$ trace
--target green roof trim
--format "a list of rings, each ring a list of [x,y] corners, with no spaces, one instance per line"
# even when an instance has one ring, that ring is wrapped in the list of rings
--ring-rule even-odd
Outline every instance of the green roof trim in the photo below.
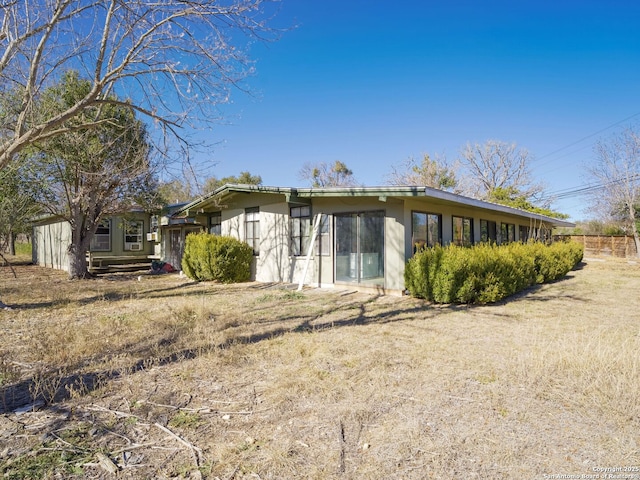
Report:
[[[410,197],[423,198],[431,198],[446,203],[483,209],[527,218],[546,222],[554,226],[565,227],[571,227],[576,225],[567,221],[508,206],[476,199],[434,188],[421,186],[393,186],[371,187],[331,187],[309,188],[279,187],[256,185],[226,184],[206,195],[178,209],[172,216],[183,216],[232,196],[239,194],[261,193],[266,194],[277,194],[285,196],[287,202],[308,204],[309,200],[313,198],[330,197],[355,197],[404,198]]]

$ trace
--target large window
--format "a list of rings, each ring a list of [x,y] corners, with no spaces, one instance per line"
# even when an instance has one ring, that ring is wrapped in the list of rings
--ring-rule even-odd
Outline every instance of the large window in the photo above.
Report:
[[[254,255],[259,255],[260,231],[260,224],[259,220],[260,214],[258,206],[245,209],[245,240],[253,249]]]
[[[215,212],[209,215],[209,233],[216,235],[221,235],[222,231],[222,217],[221,212]]]
[[[461,246],[469,246],[473,244],[473,218],[453,216],[452,218],[453,240],[453,244]]]
[[[505,244],[510,243],[515,241],[515,225],[513,224],[501,223],[501,243]]]
[[[372,211],[374,212],[344,213],[335,215],[335,277],[337,282],[350,282],[363,284],[384,286],[384,231],[385,217],[383,211]]]
[[[291,243],[292,253],[294,256],[305,255],[308,249],[310,238],[310,206],[302,206],[300,207],[291,207],[290,211],[291,227],[290,225],[291,239]]]
[[[90,251],[94,252],[97,251],[111,251],[111,219],[103,219],[100,223],[91,241],[90,247]]]
[[[442,243],[441,219],[441,215],[436,214],[412,211],[412,244],[414,253],[421,248],[434,246]]]
[[[497,225],[495,221],[484,220],[480,219],[480,238],[482,242],[492,242],[492,243],[497,241]]]
[[[124,251],[135,251],[142,250],[143,236],[143,221],[135,220],[124,220]]]
[[[524,243],[526,243],[529,239],[530,233],[530,229],[528,226],[524,226],[520,225],[519,228],[519,240]]]

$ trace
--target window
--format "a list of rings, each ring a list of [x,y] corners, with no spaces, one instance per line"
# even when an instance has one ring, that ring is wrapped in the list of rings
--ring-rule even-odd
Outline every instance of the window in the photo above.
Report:
[[[414,253],[421,248],[426,247],[432,247],[442,243],[441,222],[441,216],[437,214],[434,214],[412,211],[412,244]]]
[[[133,251],[142,250],[143,234],[143,221],[133,220],[124,220],[124,251]]]
[[[526,243],[529,239],[529,235],[530,229],[528,226],[524,226],[520,225],[519,228],[519,240],[524,243]]]
[[[100,223],[91,241],[90,247],[90,251],[111,251],[111,219],[103,219]]]
[[[209,217],[209,233],[216,235],[221,235],[222,231],[221,229],[222,223],[221,212],[213,212]]]
[[[291,207],[290,212],[291,228],[290,232],[291,238],[292,254],[295,256],[305,255],[308,249],[310,237],[310,206],[302,206],[300,207]]]
[[[510,243],[515,241],[515,225],[513,224],[501,223],[501,243]]]
[[[463,246],[468,246],[472,245],[473,241],[473,218],[462,217],[452,216],[453,223],[453,239],[452,243],[456,245]]]
[[[259,256],[260,228],[259,217],[260,215],[258,206],[245,209],[245,240],[253,249],[254,256]]]
[[[330,220],[328,214],[320,214],[321,217],[315,242],[315,255],[330,255],[331,251],[330,236]]]
[[[342,213],[334,215],[335,253],[335,278],[337,282],[347,282],[380,286],[384,286],[384,245],[385,215],[383,211],[371,211],[373,212]]]
[[[480,221],[480,227],[481,231],[480,234],[480,238],[482,242],[497,242],[497,225],[495,221],[481,220]]]

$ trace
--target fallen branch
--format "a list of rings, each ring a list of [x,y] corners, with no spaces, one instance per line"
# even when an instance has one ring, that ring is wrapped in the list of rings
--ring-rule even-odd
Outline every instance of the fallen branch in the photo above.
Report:
[[[202,453],[201,449],[195,446],[189,442],[185,440],[173,432],[171,430],[156,422],[154,425],[161,430],[166,433],[179,442],[185,446],[190,449],[194,456],[196,467],[201,467],[201,461]]]

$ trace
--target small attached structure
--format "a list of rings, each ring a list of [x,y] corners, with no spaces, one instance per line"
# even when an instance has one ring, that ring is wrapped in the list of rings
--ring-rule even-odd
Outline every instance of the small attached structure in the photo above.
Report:
[[[399,294],[404,290],[404,270],[406,261],[422,246],[457,244],[468,245],[484,241],[501,243],[539,239],[550,240],[552,227],[573,226],[569,222],[505,206],[482,201],[427,187],[286,188],[249,185],[225,185],[206,196],[179,208],[161,228],[163,259],[179,267],[186,235],[193,231],[205,230],[215,234],[232,236],[248,243],[254,249],[253,279],[263,282],[290,282],[320,286],[342,285]]]
[[[151,233],[154,229],[154,217],[140,210],[134,210],[122,215],[109,216],[103,220],[97,230],[91,243],[87,258],[88,266],[90,271],[97,271],[116,268],[128,268],[134,265],[151,265],[152,258],[160,253],[156,248],[155,235]],[[69,267],[68,249],[71,242],[71,226],[66,220],[54,216],[40,219],[33,224],[33,237],[32,259],[34,263],[39,265],[67,271]]]

